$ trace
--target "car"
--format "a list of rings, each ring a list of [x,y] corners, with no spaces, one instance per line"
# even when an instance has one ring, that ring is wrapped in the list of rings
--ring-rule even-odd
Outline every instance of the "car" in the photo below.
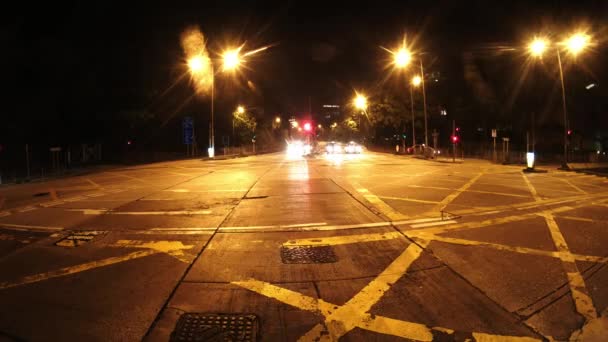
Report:
[[[326,148],[326,152],[329,154],[339,154],[343,152],[343,149],[341,144],[337,142],[332,142],[334,141],[327,143]]]
[[[358,154],[362,152],[362,146],[353,141],[351,141],[345,146],[344,151],[349,154]]]

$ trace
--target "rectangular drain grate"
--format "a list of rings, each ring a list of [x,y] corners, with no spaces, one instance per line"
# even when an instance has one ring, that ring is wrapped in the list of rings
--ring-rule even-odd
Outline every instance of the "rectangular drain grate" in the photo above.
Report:
[[[322,263],[333,263],[339,261],[331,246],[297,246],[293,247],[281,247],[281,258],[283,263],[290,264],[299,264]]]
[[[193,341],[257,341],[258,327],[258,320],[256,314],[236,313],[186,313],[181,315],[170,338],[170,342]]]

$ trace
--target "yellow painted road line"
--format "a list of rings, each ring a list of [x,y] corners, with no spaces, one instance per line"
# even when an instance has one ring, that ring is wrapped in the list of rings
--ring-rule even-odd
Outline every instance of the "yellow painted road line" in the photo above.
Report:
[[[433,331],[435,331],[450,335],[454,334],[454,330],[440,327],[431,328],[419,323],[404,321],[367,313],[370,309],[383,295],[386,290],[406,272],[410,264],[419,257],[421,249],[412,243],[386,270],[347,303],[340,306],[271,284],[253,279],[231,282],[233,284],[305,311],[322,314],[325,318],[324,324],[318,324],[297,340],[306,342],[317,341],[336,341],[356,327],[378,333],[396,336],[417,341],[433,341]],[[522,342],[539,341],[533,338],[514,336],[504,336],[472,332],[479,340],[488,341],[511,341]]]
[[[110,265],[126,261],[143,257],[154,254],[159,252],[152,250],[147,250],[145,251],[140,251],[132,253],[119,257],[113,257],[109,258],[67,267],[52,271],[29,276],[24,277],[18,280],[11,282],[4,282],[0,283],[0,290],[1,290],[38,282],[50,279],[69,275],[78,273],[92,269]]]
[[[508,336],[488,334],[487,333],[473,332],[472,335],[476,342],[527,342],[540,341],[537,339],[529,337],[517,336]]]
[[[446,197],[439,203],[437,205],[434,210],[436,211],[440,211],[444,209],[461,194],[461,193],[465,191],[471,186],[483,175],[484,175],[484,172],[481,172],[474,177],[470,179],[470,180],[455,191]]]
[[[167,216],[174,216],[183,215],[187,216],[194,215],[208,215],[212,213],[210,210],[176,211],[151,211],[131,212],[127,212],[115,211],[104,209],[67,209],[67,211],[81,212],[85,215],[127,215],[140,216],[144,215]]]
[[[385,292],[405,274],[413,262],[422,254],[423,250],[420,246],[412,243],[405,250],[402,254],[398,257],[381,273],[358,293],[346,303],[342,306],[325,314],[325,324],[329,331],[330,336],[336,340],[343,336],[351,330],[358,326],[362,319],[361,315],[367,313],[371,308],[375,304],[381,299]],[[423,326],[425,331],[415,331],[415,333],[425,332],[421,340],[432,340],[432,334],[428,328]]]
[[[383,199],[395,200],[412,202],[430,204],[435,204],[439,203],[438,201],[434,201],[422,200],[410,198],[395,197],[387,196],[378,196],[378,198]]]
[[[30,225],[11,224],[7,223],[0,223],[0,227],[8,229],[24,231],[32,230],[33,231],[60,231],[64,229],[63,227],[44,226]]]
[[[538,194],[536,190],[529,180],[525,173],[521,172],[523,178],[529,190],[536,202],[543,200],[542,199]]]
[[[167,192],[186,193],[201,193],[220,192],[245,192],[249,190],[247,189],[215,189],[199,190],[179,189],[168,189],[166,190],[162,190]]]
[[[95,187],[99,189],[103,188],[99,185],[99,184],[95,182],[91,179],[89,178],[85,178],[86,181]]]
[[[325,222],[319,222],[317,223],[303,223],[299,224],[279,225],[271,225],[249,226],[222,227],[219,228],[220,231],[242,230],[244,231],[248,230],[252,231],[263,230],[286,229],[297,228],[318,227],[322,227],[328,224]]]
[[[115,175],[137,181],[147,185],[152,185],[152,183],[144,180],[139,177],[135,177],[118,172],[114,172],[114,171],[112,172],[105,172],[107,173]]]
[[[595,223],[593,222],[602,222],[606,223],[606,221],[599,221],[587,218],[583,218],[571,216],[556,216],[556,218],[579,221]]]
[[[166,171],[166,173],[174,175],[176,175],[184,177],[192,177],[196,176],[196,174],[192,175],[193,174],[186,174],[175,172],[170,171]]]
[[[573,297],[578,314],[579,313],[588,320],[591,320],[597,318],[597,314],[591,296],[586,288],[584,280],[576,264],[575,259],[572,255],[564,238],[552,214],[546,212],[541,214],[545,219],[555,245],[558,250],[559,251],[568,256],[568,258],[562,258],[562,264],[567,275],[572,297]]]
[[[574,184],[567,179],[560,178],[560,180],[567,184],[571,187],[573,188],[580,193],[585,194],[587,194],[587,192],[583,190],[579,187]]]
[[[464,230],[475,228],[479,228],[496,225],[513,222],[516,222],[524,220],[531,219],[538,217],[540,213],[551,213],[553,214],[572,210],[589,205],[587,204],[580,204],[578,205],[557,207],[550,209],[537,212],[532,212],[524,214],[502,217],[480,221],[476,221],[459,223],[445,227],[429,228],[424,229],[425,232],[436,234],[444,233],[449,231]]]
[[[522,254],[526,254],[558,258],[564,260],[571,258],[573,258],[578,261],[585,261],[599,263],[608,263],[608,257],[593,256],[574,254],[565,253],[557,251],[549,251],[524,247],[519,247],[493,243],[489,242],[469,240],[449,237],[431,234],[424,232],[405,232],[406,235],[411,238],[415,238],[423,240],[444,242],[453,244],[471,246],[482,246],[504,251],[508,251]]]
[[[342,236],[319,238],[297,239],[287,241],[282,245],[285,247],[312,246],[332,246],[339,245],[360,243],[396,239],[403,238],[403,235],[398,232],[388,232],[384,233],[368,234]]]
[[[387,217],[392,221],[401,220],[408,218],[407,217],[394,209],[383,201],[377,196],[370,192],[368,189],[364,188],[356,182],[352,182],[353,187],[374,207]]]

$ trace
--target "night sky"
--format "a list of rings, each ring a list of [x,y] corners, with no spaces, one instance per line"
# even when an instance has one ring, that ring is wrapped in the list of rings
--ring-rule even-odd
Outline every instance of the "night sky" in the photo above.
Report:
[[[12,9],[5,7],[0,34],[4,85],[0,143],[77,144],[83,142],[119,143],[127,139],[156,143],[168,149],[179,147],[179,124],[184,115],[194,116],[201,130],[205,129],[209,111],[208,98],[193,97],[193,89],[184,75],[187,71],[179,40],[180,34],[187,26],[198,25],[208,40],[208,49],[216,56],[227,46],[246,42],[246,50],[266,45],[273,46],[249,61],[237,78],[218,76],[216,96],[219,133],[230,126],[229,114],[238,102],[262,109],[266,117],[308,112],[309,98],[314,112],[324,103],[346,104],[352,97],[354,89],[364,90],[373,98],[387,92],[407,93],[404,74],[391,73],[386,67],[390,56],[379,47],[395,48],[405,35],[423,55],[427,72],[441,72],[441,82],[428,88],[430,101],[447,109],[451,116],[467,127],[520,126],[535,111],[539,121],[549,125],[561,106],[554,60],[534,65],[522,79],[526,59],[523,49],[530,36],[538,32],[552,32],[559,37],[583,25],[590,28],[597,46],[574,63],[565,61],[569,108],[578,128],[594,133],[607,127],[607,58],[606,1],[553,1],[547,2],[467,1],[367,2],[365,6],[350,2],[310,1],[259,2],[249,1],[216,1],[141,3],[81,2],[36,4],[24,3]],[[600,85],[589,91],[583,87],[590,82]]]

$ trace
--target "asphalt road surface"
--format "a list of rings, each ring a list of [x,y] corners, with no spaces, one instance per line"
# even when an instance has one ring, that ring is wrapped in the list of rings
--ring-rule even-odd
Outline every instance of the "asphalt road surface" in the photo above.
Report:
[[[33,184],[0,187],[0,340],[155,341],[179,340],[201,334],[210,338],[230,334],[236,338],[264,341],[356,341],[431,340],[510,341],[558,340],[607,341],[608,335],[608,179],[547,168],[547,173],[522,173],[522,168],[472,160],[451,164],[385,154],[367,153],[360,155],[289,159],[279,154],[218,161],[189,160],[136,166]]]

